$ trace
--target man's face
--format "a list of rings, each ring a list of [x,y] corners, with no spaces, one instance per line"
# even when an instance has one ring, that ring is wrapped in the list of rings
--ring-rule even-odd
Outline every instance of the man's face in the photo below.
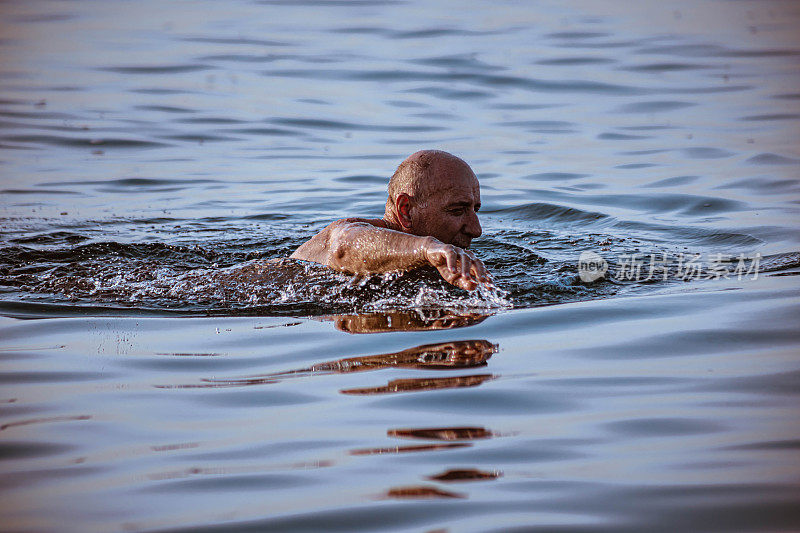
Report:
[[[436,178],[427,195],[427,203],[423,198],[423,206],[416,206],[413,224],[413,232],[418,235],[432,236],[443,242],[468,249],[472,240],[480,236],[482,229],[476,213],[480,208],[480,188],[477,178],[467,165],[447,163],[437,165],[433,172]]]

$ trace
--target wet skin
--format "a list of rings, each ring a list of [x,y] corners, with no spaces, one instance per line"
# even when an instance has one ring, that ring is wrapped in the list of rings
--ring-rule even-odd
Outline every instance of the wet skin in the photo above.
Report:
[[[469,166],[459,158],[445,152],[423,151],[410,155],[406,162],[424,161],[430,170],[423,188],[413,196],[407,192],[401,192],[387,202],[383,219],[346,218],[332,223],[295,251],[290,258],[317,262],[343,272],[358,274],[366,274],[404,271],[427,265],[435,267],[446,281],[462,289],[473,290],[481,283],[491,284],[491,277],[480,260],[468,249],[473,239],[479,237],[482,231],[477,215],[480,205],[480,188],[477,178]]]

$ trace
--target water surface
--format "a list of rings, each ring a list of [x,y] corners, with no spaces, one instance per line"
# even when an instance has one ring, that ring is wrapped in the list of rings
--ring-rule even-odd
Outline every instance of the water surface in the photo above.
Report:
[[[3,525],[10,530],[223,530],[530,531],[789,531],[799,529],[798,276],[800,272],[799,9],[791,1],[567,2],[470,4],[393,1],[76,2],[4,2],[0,8],[0,443]],[[497,289],[466,294],[425,271],[360,279],[293,261],[273,264],[337,217],[382,215],[387,178],[406,155],[423,148],[447,149],[469,162],[481,180],[483,236],[473,246],[497,279]],[[578,256],[589,249],[609,262],[607,277],[588,283],[580,278]],[[666,277],[625,278],[633,257],[663,266]],[[760,258],[757,274],[734,275],[739,257]],[[687,277],[684,260],[697,256],[701,268]]]

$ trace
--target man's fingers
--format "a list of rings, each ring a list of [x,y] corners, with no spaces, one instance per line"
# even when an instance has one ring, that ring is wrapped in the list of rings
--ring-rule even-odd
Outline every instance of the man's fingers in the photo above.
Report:
[[[479,260],[475,259],[472,265],[472,269],[474,277],[478,280],[484,282],[486,281],[486,271],[483,265]]]
[[[428,256],[431,263],[435,266],[446,281],[460,288],[470,291],[474,290],[479,283],[491,283],[492,279],[482,262],[471,251],[462,249],[453,245],[443,245],[439,244],[438,249],[432,254]]]
[[[451,274],[457,274],[457,255],[455,251],[451,246],[443,251],[444,257],[445,255],[446,264]]]
[[[465,251],[460,254],[461,268],[461,276],[466,279],[469,280],[471,276],[470,272],[472,264],[472,258],[467,255]]]

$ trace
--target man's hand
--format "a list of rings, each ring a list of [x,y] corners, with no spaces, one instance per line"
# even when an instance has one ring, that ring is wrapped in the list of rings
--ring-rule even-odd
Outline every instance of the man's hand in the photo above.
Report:
[[[435,267],[446,281],[460,288],[470,291],[474,290],[480,283],[492,283],[491,277],[481,261],[472,252],[450,244],[445,244],[435,238],[429,237],[424,249],[425,257],[430,264]]]

